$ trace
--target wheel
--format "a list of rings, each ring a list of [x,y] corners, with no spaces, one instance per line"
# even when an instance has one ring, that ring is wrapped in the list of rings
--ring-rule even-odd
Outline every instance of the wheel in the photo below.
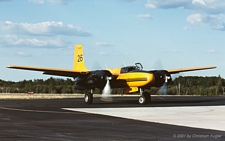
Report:
[[[150,93],[146,92],[142,92],[144,93],[139,97],[138,101],[140,105],[141,104],[143,105],[149,103],[150,103],[151,99]]]
[[[145,105],[144,104],[146,103],[146,99],[144,95],[141,95],[138,100],[139,104]]]
[[[85,93],[84,100],[86,104],[92,104],[93,98],[93,94],[89,93],[88,93],[86,95]]]

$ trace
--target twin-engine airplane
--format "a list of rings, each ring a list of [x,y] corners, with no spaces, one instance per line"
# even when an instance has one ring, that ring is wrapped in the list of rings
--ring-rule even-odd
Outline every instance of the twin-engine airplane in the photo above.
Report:
[[[139,103],[142,104],[150,103],[151,99],[150,93],[143,90],[149,89],[152,87],[163,87],[172,80],[171,74],[181,73],[180,72],[192,71],[217,68],[214,66],[204,67],[192,68],[188,68],[168,70],[151,70],[147,71],[143,69],[142,65],[140,63],[136,63],[135,66],[128,66],[120,68],[109,69],[99,70],[91,70],[93,71],[87,69],[84,63],[84,58],[82,46],[83,45],[79,44],[75,46],[74,53],[74,66],[72,70],[59,69],[51,68],[42,68],[26,66],[7,66],[7,68],[19,69],[36,71],[40,71],[44,74],[52,75],[69,77],[73,77],[75,82],[75,89],[82,90],[89,90],[85,93],[84,100],[86,104],[91,104],[93,100],[93,93],[96,88],[103,90],[102,97],[103,100],[112,100],[110,93],[111,93],[111,88],[123,88],[123,93],[126,94],[140,91],[140,96],[138,100]]]

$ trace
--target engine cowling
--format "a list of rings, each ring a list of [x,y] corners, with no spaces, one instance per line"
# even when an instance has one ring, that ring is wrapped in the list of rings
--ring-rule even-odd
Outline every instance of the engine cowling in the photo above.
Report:
[[[166,81],[168,83],[172,81],[171,76],[169,72],[165,70],[156,70],[152,71],[149,71],[154,74],[155,81],[153,85],[153,86],[157,87],[161,87]]]
[[[78,89],[80,88],[91,89],[98,88],[103,89],[107,81],[107,77],[111,77],[112,75],[109,71],[105,70],[95,70],[97,71],[92,71],[85,76],[81,78],[77,78],[75,82],[75,89],[78,88]]]

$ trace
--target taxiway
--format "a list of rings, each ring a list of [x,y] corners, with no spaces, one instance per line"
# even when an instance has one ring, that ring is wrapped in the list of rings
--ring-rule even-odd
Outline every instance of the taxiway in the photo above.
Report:
[[[157,96],[152,98],[152,103],[148,105],[139,105],[137,101],[137,97],[114,97],[114,101],[112,103],[108,103],[100,101],[99,98],[95,98],[93,105],[85,105],[82,98],[70,99],[36,100],[0,100],[0,140],[54,140],[58,141],[65,140],[93,141],[97,140],[101,141],[121,140],[125,141],[152,140],[164,141],[175,140],[207,140],[211,141],[212,140],[220,141],[225,140],[225,112],[225,97],[211,97],[189,96],[171,96],[159,97]]]

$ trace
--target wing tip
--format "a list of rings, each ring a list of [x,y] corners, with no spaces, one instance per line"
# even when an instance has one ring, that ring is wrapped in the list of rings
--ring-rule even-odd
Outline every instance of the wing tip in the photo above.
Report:
[[[207,67],[202,67],[204,70],[204,68],[207,69],[213,69],[218,67],[216,66],[205,66]]]
[[[5,67],[7,68],[11,68],[13,66],[10,65],[8,66]]]
[[[10,65],[5,67],[8,68],[15,68],[19,66]]]

